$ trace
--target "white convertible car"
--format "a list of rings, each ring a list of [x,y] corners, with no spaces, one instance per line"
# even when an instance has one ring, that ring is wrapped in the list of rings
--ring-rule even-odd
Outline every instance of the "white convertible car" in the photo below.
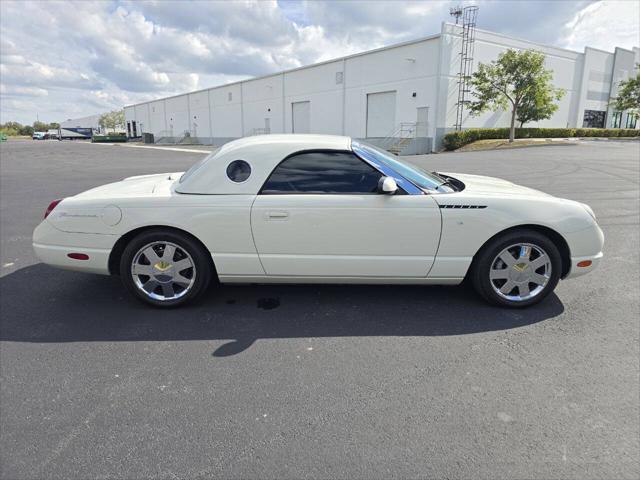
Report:
[[[166,307],[181,305],[203,294],[212,280],[228,283],[356,283],[459,284],[467,277],[486,300],[502,306],[523,307],[537,303],[554,290],[560,278],[574,277],[592,271],[602,258],[603,234],[589,205],[555,197],[503,180],[483,176],[427,172],[371,145],[347,137],[314,135],[265,135],[232,141],[185,172],[130,177],[50,204],[32,239],[35,252],[43,262],[61,268],[104,274],[118,274],[134,296],[152,305]]]

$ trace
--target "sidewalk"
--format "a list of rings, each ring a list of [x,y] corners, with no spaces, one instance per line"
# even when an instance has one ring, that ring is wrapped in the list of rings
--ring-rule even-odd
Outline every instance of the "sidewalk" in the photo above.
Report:
[[[191,145],[183,147],[181,146],[166,146],[150,144],[126,143],[91,143],[94,145],[119,146],[129,148],[135,148],[150,149],[172,151],[192,153],[197,153],[208,154],[220,148],[215,146],[209,146]]]

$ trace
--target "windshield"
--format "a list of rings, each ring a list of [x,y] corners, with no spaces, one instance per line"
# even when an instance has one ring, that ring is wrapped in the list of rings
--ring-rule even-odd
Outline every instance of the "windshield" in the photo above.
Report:
[[[352,148],[355,153],[364,156],[371,155],[379,162],[385,165],[411,182],[415,185],[424,190],[436,190],[441,186],[447,182],[444,179],[432,173],[427,172],[415,166],[403,162],[390,153],[372,145],[361,141],[352,140]]]

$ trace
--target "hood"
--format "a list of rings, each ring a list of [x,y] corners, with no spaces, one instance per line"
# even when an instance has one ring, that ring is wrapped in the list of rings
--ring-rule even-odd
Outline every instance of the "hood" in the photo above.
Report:
[[[550,195],[540,191],[513,183],[502,179],[491,177],[475,175],[451,173],[441,172],[445,175],[450,176],[461,181],[465,184],[465,192],[477,194],[510,195],[517,195],[539,196],[549,197]]]
[[[165,193],[168,189],[182,174],[182,171],[173,173],[167,173],[127,177],[121,181],[108,184],[88,190],[75,196],[75,198],[88,199],[111,198],[116,198],[146,196]]]

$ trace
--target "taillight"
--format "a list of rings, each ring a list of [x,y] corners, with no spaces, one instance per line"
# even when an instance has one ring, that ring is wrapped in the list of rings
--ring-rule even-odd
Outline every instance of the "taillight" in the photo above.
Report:
[[[52,201],[47,208],[44,215],[44,219],[46,219],[48,216],[63,199],[57,199],[53,201]]]
[[[81,253],[68,253],[67,256],[72,259],[79,260],[89,260],[89,256],[87,254]]]

